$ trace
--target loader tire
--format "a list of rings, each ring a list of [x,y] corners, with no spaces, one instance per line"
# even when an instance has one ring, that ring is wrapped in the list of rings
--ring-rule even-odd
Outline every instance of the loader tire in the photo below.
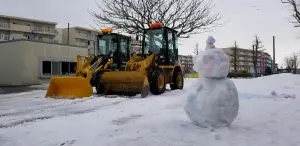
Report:
[[[97,94],[104,94],[105,93],[104,89],[105,91],[104,87],[105,86],[101,83],[100,82],[96,88]]]
[[[184,81],[182,72],[174,72],[173,78],[172,80],[173,84],[170,84],[170,86],[171,90],[181,89],[179,90],[183,89]]]
[[[149,77],[150,89],[151,93],[155,95],[159,95],[165,92],[166,88],[165,77],[164,71],[163,73],[162,69],[158,68],[156,69],[151,73]]]
[[[96,89],[100,81],[100,77],[101,75],[102,74],[98,73],[93,75],[91,81],[90,79],[90,83],[92,87],[96,87]]]
[[[104,73],[98,73],[99,75],[97,86],[95,86],[96,88],[97,94],[104,94],[105,92],[105,90],[103,82],[101,82],[102,78],[102,74]]]

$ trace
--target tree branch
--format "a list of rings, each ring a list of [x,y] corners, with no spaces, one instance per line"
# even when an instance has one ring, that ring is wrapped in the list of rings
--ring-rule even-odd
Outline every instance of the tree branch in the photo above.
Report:
[[[295,0],[281,0],[281,2],[285,4],[289,4],[292,8],[294,10],[292,10],[293,12],[292,17],[296,20],[292,23],[294,23],[294,27],[300,27],[300,8],[299,10],[300,4],[298,0],[298,4]]]
[[[162,23],[166,26],[178,31],[178,37],[187,38],[192,35],[197,34],[212,28],[221,18],[218,13],[212,13],[212,7],[211,3],[206,3],[205,0],[100,0],[102,5],[98,4],[100,11],[96,13],[97,12],[91,12],[91,14],[97,21],[98,25],[110,25],[118,29],[121,29],[129,33],[141,33],[144,28],[148,27],[154,21],[158,21]]]

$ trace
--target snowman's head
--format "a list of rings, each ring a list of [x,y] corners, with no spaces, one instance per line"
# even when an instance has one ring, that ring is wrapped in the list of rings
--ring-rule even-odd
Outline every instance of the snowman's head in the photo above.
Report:
[[[217,48],[213,47],[213,48],[206,49],[205,51],[201,53],[199,57],[198,57],[194,66],[195,71],[196,71],[201,75],[199,76],[215,78],[220,78],[227,77],[227,76],[229,72],[229,68],[230,64],[229,63],[229,59],[222,49]],[[209,45],[213,45],[213,43],[207,43],[207,47]]]
[[[214,42],[215,44],[216,40],[211,36],[208,36],[207,40],[206,41],[206,48],[204,49],[208,50],[206,49],[211,49],[215,48]]]

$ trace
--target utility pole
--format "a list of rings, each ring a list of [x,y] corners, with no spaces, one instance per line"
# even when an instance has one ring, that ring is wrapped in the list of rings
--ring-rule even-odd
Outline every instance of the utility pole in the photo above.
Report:
[[[95,40],[94,43],[94,56],[98,56],[96,54],[96,46],[97,42]]]
[[[275,36],[273,36],[273,56],[272,69],[273,74],[274,74],[276,70],[275,67],[276,62],[275,61]]]
[[[67,44],[69,44],[69,23],[68,23],[67,36]]]

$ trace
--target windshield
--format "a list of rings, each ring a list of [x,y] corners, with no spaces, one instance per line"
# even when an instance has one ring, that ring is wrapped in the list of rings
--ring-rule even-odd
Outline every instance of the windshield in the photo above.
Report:
[[[150,30],[146,31],[145,36],[144,53],[146,54],[150,54],[152,53],[157,54],[161,52],[165,47],[163,46],[164,42],[163,35],[163,29],[156,29],[154,30]]]
[[[99,45],[98,50],[98,54],[101,55],[108,55],[110,51],[111,52],[115,52],[113,51],[117,50],[117,40],[112,38],[114,37],[113,36],[107,35],[103,36],[97,41],[99,41],[98,44]]]
[[[121,39],[120,47],[120,51],[122,54],[126,56],[127,54],[128,43],[127,39]]]

